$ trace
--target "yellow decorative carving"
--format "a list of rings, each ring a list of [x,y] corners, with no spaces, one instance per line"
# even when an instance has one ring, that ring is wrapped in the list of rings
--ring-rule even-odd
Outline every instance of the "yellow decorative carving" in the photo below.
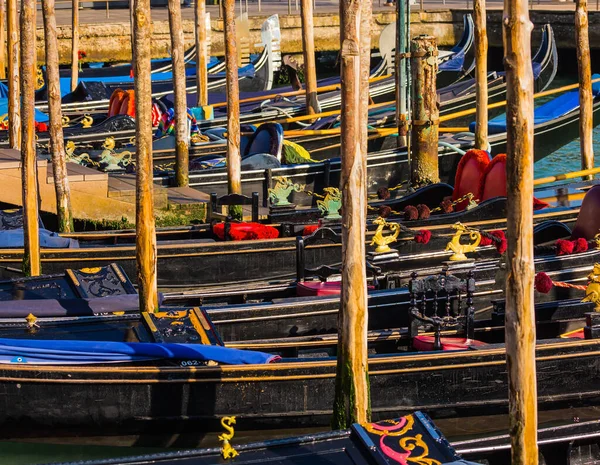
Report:
[[[222,455],[224,459],[232,458],[240,454],[231,446],[230,441],[234,435],[234,429],[231,425],[236,425],[236,418],[233,416],[222,418],[221,423],[223,427],[227,432],[222,434],[218,436],[218,439],[223,442],[222,451]]]
[[[63,127],[68,127],[70,122],[70,118],[66,115],[61,118],[61,122]]]
[[[591,302],[595,304],[595,308],[594,309],[596,312],[600,312],[600,264],[596,263],[591,273],[587,277],[589,282],[585,291],[585,296],[582,300],[582,302]]]
[[[429,454],[429,449],[427,444],[422,439],[422,434],[418,434],[414,437],[410,437],[402,438],[399,442],[400,446],[405,450],[411,452],[417,449],[422,451],[421,455],[415,456],[411,455],[406,458],[407,461],[413,463],[420,465],[439,465],[442,463],[432,458],[427,457]]]
[[[37,68],[35,90],[39,90],[43,88],[45,84],[44,76],[41,68]]]
[[[407,421],[404,427],[398,430],[388,430],[376,429],[371,422],[370,424],[364,425],[364,429],[369,432],[381,436],[402,436],[407,432],[411,430],[414,425],[414,419],[413,415],[409,415],[403,418]],[[392,425],[399,425],[400,422],[393,420],[386,420],[385,423],[389,423]]]
[[[399,224],[391,222],[387,222],[383,217],[379,217],[372,222],[378,225],[377,229],[370,244],[371,245],[377,245],[375,252],[378,253],[385,253],[391,251],[390,244],[396,241],[398,236],[400,232],[400,228]],[[384,237],[383,232],[386,227],[393,233]]]
[[[481,234],[477,231],[469,229],[459,222],[457,222],[451,227],[456,230],[456,231],[451,240],[447,245],[445,250],[455,252],[449,259],[451,261],[460,261],[467,260],[466,253],[475,251],[481,240]],[[471,241],[475,241],[471,244],[462,244],[460,241],[462,235],[469,234]]]
[[[79,271],[83,273],[90,274],[94,274],[99,272],[102,268],[100,267],[91,267],[89,268],[81,268]]]
[[[600,233],[599,233],[595,235],[593,241],[594,239],[595,244],[597,249],[600,249]]]
[[[92,117],[89,115],[85,115],[81,121],[82,128],[84,128],[86,129],[91,127],[94,121]]]
[[[31,313],[29,314],[28,314],[26,318],[25,317],[27,324],[27,330],[32,331],[36,328],[40,327],[37,323],[38,318]]]

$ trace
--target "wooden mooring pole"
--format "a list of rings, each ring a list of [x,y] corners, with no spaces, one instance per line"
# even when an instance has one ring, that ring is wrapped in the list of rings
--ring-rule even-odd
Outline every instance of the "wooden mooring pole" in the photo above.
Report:
[[[587,4],[587,0],[576,0],[575,22],[577,57],[579,77],[579,91],[580,113],[579,127],[581,159],[581,165],[582,169],[590,169],[594,167],[593,134],[593,102],[591,76],[591,66],[589,34]]]
[[[176,149],[175,182],[177,187],[186,187],[189,183],[188,179],[189,167],[189,140],[190,134],[188,122],[187,111],[186,77],[185,73],[184,52],[184,35],[181,18],[181,11],[180,0],[168,0],[169,20],[171,43],[171,53],[173,72],[174,91],[175,129]]]
[[[339,337],[338,341],[336,381],[333,422],[333,427],[337,429],[349,427],[354,421],[363,424],[370,420],[370,399],[368,373],[367,335],[368,321],[365,242],[367,191],[366,164],[367,142],[367,119],[368,115],[371,12],[371,0],[340,0],[342,113],[341,118],[341,155],[342,161],[340,187],[343,199],[342,218],[342,273],[341,306],[338,315]]]
[[[506,320],[505,325],[507,366],[509,385],[509,428],[511,439],[513,465],[534,465],[538,463],[537,433],[537,396],[535,354],[534,270],[533,239],[533,215],[534,111],[534,85],[530,49],[532,25],[529,16],[527,0],[505,0],[503,23],[505,54],[504,60],[507,80],[507,211]]]
[[[53,174],[56,195],[58,227],[59,232],[71,232],[73,228],[73,222],[70,199],[70,191],[67,170],[62,123],[61,100],[59,68],[59,58],[55,9],[55,0],[42,0],[42,5],[45,41],[46,71],[46,82],[48,98],[50,143]]]
[[[74,91],[78,84],[79,62],[79,0],[72,0],[72,37],[71,60],[71,91]]]
[[[207,68],[208,64],[207,29],[210,24],[209,20],[207,25],[207,18],[205,1],[195,1],[195,35],[196,57],[197,91],[197,98],[196,103],[198,107],[208,105],[208,91]]]
[[[407,11],[409,8],[409,0],[398,0],[396,3],[397,12],[396,23],[395,65],[396,69],[395,75],[396,89],[396,120],[398,131],[397,145],[401,148],[407,146],[408,125],[407,84],[407,75],[408,69],[406,56],[408,39],[407,16]]]
[[[487,63],[488,43],[486,25],[486,9],[485,0],[473,0],[473,6],[475,30],[475,37],[476,83],[476,104],[475,147],[482,150],[487,150],[488,146],[488,111],[487,107],[488,103]]]
[[[435,37],[422,35],[411,40],[411,59],[412,81],[411,94],[412,108],[412,124],[411,145],[412,149],[411,162],[411,185],[420,185],[439,182],[438,161],[438,140],[439,110],[437,102],[436,82],[438,66],[437,61],[438,51]]]
[[[20,75],[21,79],[21,110],[22,120],[21,153],[22,196],[24,215],[24,237],[23,272],[28,276],[38,276],[41,272],[39,238],[38,215],[37,168],[35,137],[35,106],[36,62],[35,34],[36,28],[36,0],[22,0],[20,17],[21,59]]]
[[[314,39],[313,0],[301,0],[302,41],[303,45],[304,62],[306,95],[306,110],[307,114],[318,114],[320,110],[317,98],[317,86]]]
[[[229,193],[237,193],[241,194],[241,167],[240,144],[239,99],[238,62],[236,39],[235,10],[235,0],[224,0],[223,16],[224,20],[226,74],[227,120],[227,163],[228,185]],[[234,209],[229,212],[237,218],[241,219],[241,209]]]
[[[138,289],[140,305],[140,311],[152,313],[158,310],[157,277],[157,251],[154,212],[153,185],[152,132],[151,112],[152,108],[151,85],[151,23],[150,0],[134,0],[134,51],[135,55],[133,60],[135,81],[136,131],[137,157],[136,184],[136,252]]]
[[[6,68],[7,62],[6,55],[7,51],[6,38],[6,5],[5,0],[0,0],[0,79],[6,79]]]
[[[7,17],[8,77],[7,79],[9,92],[8,99],[9,141],[10,147],[17,150],[20,148],[21,138],[20,98],[19,58],[20,60],[19,43],[19,29],[17,17],[17,6],[18,0],[7,0]]]

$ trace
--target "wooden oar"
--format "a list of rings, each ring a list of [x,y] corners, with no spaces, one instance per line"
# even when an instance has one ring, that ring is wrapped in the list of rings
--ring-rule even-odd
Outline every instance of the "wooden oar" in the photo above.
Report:
[[[535,186],[549,183],[559,181],[577,178],[585,176],[599,174],[600,172],[600,167],[584,170],[580,170],[567,173],[559,174],[533,180]]]
[[[285,92],[246,98],[239,100],[240,104],[261,101],[270,99],[278,97],[290,97],[295,96],[304,95],[306,91],[305,89],[301,89],[296,91],[291,91]],[[318,87],[317,90],[318,93],[333,91],[338,90],[342,87],[339,83],[326,86]],[[392,75],[382,75],[384,76],[374,77],[369,80],[370,83],[376,82],[387,78]],[[213,108],[222,107],[227,105],[227,102],[220,102],[212,105]]]

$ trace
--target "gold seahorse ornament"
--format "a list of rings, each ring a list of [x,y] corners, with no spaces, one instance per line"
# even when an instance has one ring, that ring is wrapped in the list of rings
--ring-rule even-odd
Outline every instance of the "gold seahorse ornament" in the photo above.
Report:
[[[399,224],[391,222],[387,222],[384,218],[379,217],[372,223],[378,225],[377,229],[370,244],[371,245],[377,245],[375,252],[378,253],[384,253],[388,252],[392,250],[388,245],[396,241],[398,236],[400,232],[400,228]],[[386,227],[393,233],[384,237],[383,232]]]
[[[119,170],[127,166],[132,162],[133,154],[129,151],[116,152],[114,149],[116,145],[116,140],[112,137],[107,137],[102,146],[104,149],[101,154],[100,165],[105,165],[104,171],[110,171]]]
[[[596,263],[591,273],[587,277],[589,281],[585,291],[585,296],[582,300],[582,302],[591,302],[595,304],[595,308],[593,309],[597,312],[600,312],[600,264]]]
[[[462,223],[458,222],[451,227],[456,230],[456,231],[451,240],[447,245],[445,250],[455,252],[449,259],[451,261],[460,261],[467,260],[466,253],[475,251],[481,240],[481,234],[477,231],[467,228]],[[462,235],[469,234],[471,241],[475,241],[471,244],[462,244],[460,241]]]
[[[223,442],[222,450],[221,450],[223,458],[226,459],[232,458],[240,454],[231,446],[230,441],[234,435],[234,429],[232,425],[236,425],[236,420],[235,416],[231,416],[227,417],[222,417],[221,424],[227,432],[222,434],[218,436],[218,439]]]

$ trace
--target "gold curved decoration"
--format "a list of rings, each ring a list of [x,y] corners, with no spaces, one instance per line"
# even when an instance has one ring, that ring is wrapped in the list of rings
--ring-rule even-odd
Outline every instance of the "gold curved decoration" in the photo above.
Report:
[[[451,227],[456,230],[456,232],[448,243],[445,250],[455,252],[449,259],[451,261],[462,261],[467,260],[466,253],[473,252],[478,246],[481,240],[481,234],[477,231],[467,228],[462,223],[458,222]],[[474,242],[471,244],[464,244],[460,243],[461,235],[469,234],[470,240]]]
[[[90,128],[93,124],[94,120],[93,119],[90,115],[85,115],[81,121],[82,128],[86,129]]]
[[[43,73],[41,68],[38,67],[37,70],[36,75],[36,79],[35,90],[39,90],[43,88],[45,86],[45,82]]]
[[[400,232],[400,227],[398,223],[388,222],[383,218],[379,217],[372,223],[378,225],[377,229],[370,244],[371,245],[377,245],[375,252],[378,253],[385,253],[392,250],[388,245],[396,241]],[[386,227],[393,233],[384,237],[383,232]]]
[[[232,425],[236,424],[236,416],[222,417],[221,424],[227,432],[222,434],[218,436],[218,439],[223,442],[223,445],[221,451],[223,458],[227,459],[235,457],[240,454],[231,446],[230,441],[234,435],[234,429]]]

